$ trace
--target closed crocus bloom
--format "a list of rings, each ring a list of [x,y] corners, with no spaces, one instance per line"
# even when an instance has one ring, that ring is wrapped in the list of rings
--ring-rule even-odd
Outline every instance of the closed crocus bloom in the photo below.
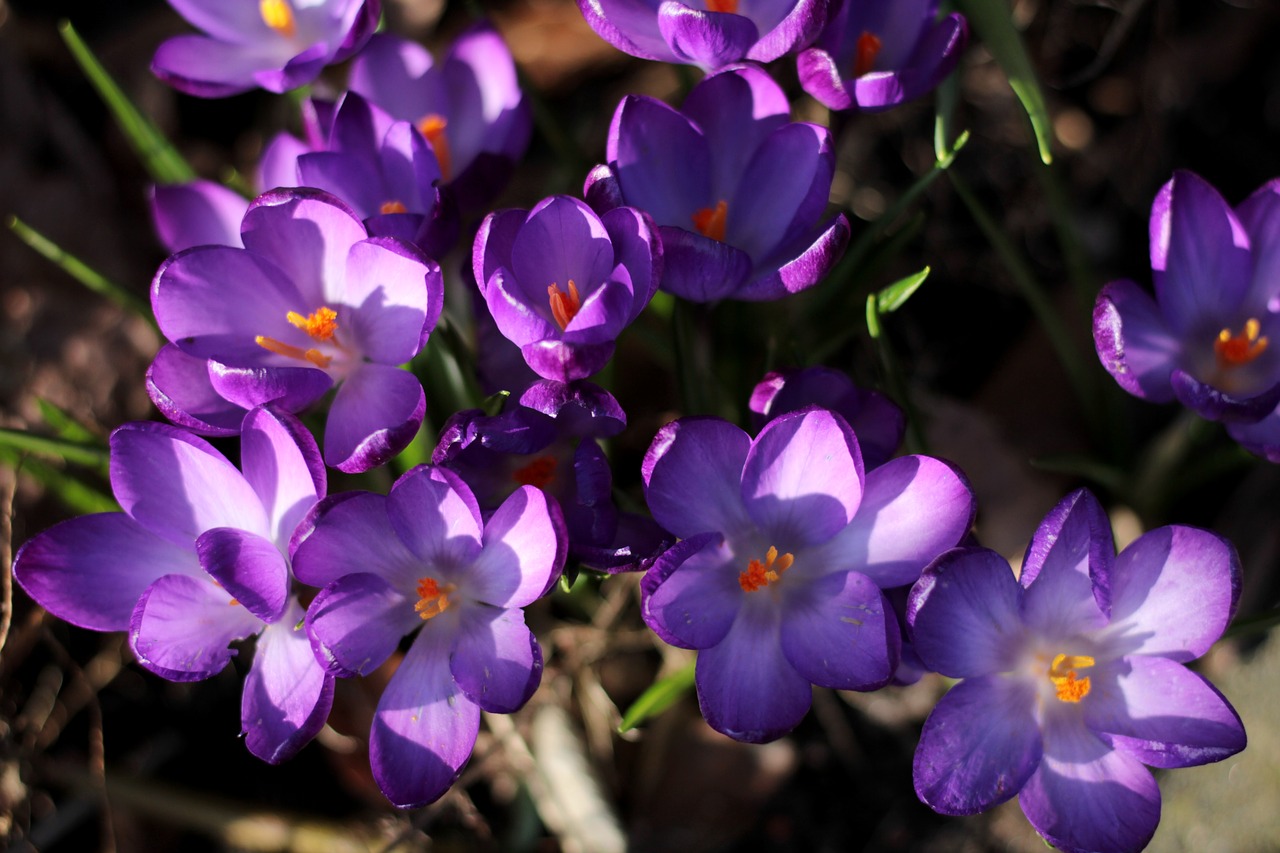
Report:
[[[1066,497],[1040,524],[1017,576],[999,554],[983,548],[958,548],[940,557],[915,584],[908,606],[908,619],[919,658],[932,670],[962,681],[943,696],[925,724],[914,760],[915,788],[921,800],[943,814],[975,814],[1018,795],[1022,809],[1038,833],[1055,848],[1070,853],[1124,853],[1141,850],[1154,834],[1160,815],[1160,792],[1148,767],[1177,768],[1221,760],[1245,748],[1245,732],[1233,708],[1207,681],[1183,665],[1205,653],[1230,623],[1240,591],[1240,567],[1232,545],[1211,532],[1173,525],[1149,531],[1116,556],[1107,516],[1091,493],[1080,491]]]
[[[588,23],[604,39],[623,52],[646,59],[698,66],[711,71],[743,59],[765,63],[809,45],[818,34],[827,18],[829,0],[707,0],[690,0],[689,4],[675,0],[577,0]]]
[[[802,86],[811,96],[832,109],[882,110],[913,99],[934,89],[955,67],[967,41],[968,31],[964,17],[954,12],[938,20],[938,0],[841,0],[814,45],[797,56],[797,67]]]
[[[713,728],[740,741],[761,742],[775,739],[797,725],[810,707],[811,686],[868,691],[889,683],[899,662],[900,630],[883,589],[911,584],[930,561],[959,542],[971,524],[975,504],[965,479],[948,464],[926,456],[904,456],[865,473],[855,434],[837,413],[811,407],[770,421],[754,440],[732,424],[713,418],[687,417],[665,426],[654,439],[642,466],[648,504],[655,521],[681,539],[658,559],[642,580],[642,615],[659,636],[673,645],[697,650],[696,685],[703,716]]]
[[[178,90],[201,97],[224,97],[259,87],[279,94],[312,82],[326,65],[342,61],[358,51],[376,28],[380,15],[380,0],[178,0],[169,0],[171,7],[205,34],[175,36],[159,46],[152,61],[152,72]]]
[[[596,167],[586,181],[586,198],[597,212],[628,204],[648,213],[657,224],[664,254],[663,290],[698,303],[724,299],[771,300],[814,286],[842,254],[850,229],[843,213],[824,220],[834,169],[834,154],[829,131],[817,125],[789,121],[790,106],[781,88],[758,66],[733,66],[704,79],[690,93],[680,111],[650,97],[625,96],[614,115],[607,146],[608,164]]]
[[[314,660],[305,632],[295,630],[304,612],[292,596],[287,547],[297,525],[325,490],[325,471],[313,438],[296,419],[280,411],[258,408],[244,416],[241,447],[243,474],[206,442],[182,429],[158,423],[131,423],[116,429],[110,440],[112,489],[124,512],[83,516],[61,523],[26,542],[12,566],[16,580],[44,609],[73,624],[97,631],[129,631],[129,643],[142,667],[172,681],[193,681],[214,676],[237,654],[231,642],[257,635],[255,659],[246,676],[242,700],[242,723],[249,750],[272,764],[292,756],[322,728],[332,700],[333,681]]]

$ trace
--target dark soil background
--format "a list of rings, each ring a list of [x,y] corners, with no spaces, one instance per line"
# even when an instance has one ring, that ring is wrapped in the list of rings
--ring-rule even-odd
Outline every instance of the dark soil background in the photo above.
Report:
[[[764,747],[737,745],[706,728],[691,697],[634,733],[614,734],[619,715],[654,678],[687,662],[646,632],[637,612],[636,578],[618,577],[542,603],[532,613],[549,665],[531,705],[485,730],[461,782],[437,804],[412,814],[391,810],[370,780],[363,742],[378,682],[342,683],[331,726],[293,762],[277,768],[261,764],[238,743],[240,673],[233,668],[202,684],[169,684],[133,665],[122,637],[80,632],[48,616],[15,588],[0,656],[0,834],[16,850],[79,851],[369,850],[656,851],[1043,851],[1013,803],[973,819],[943,819],[915,801],[910,760],[920,725],[944,685],[934,679],[868,696],[817,691],[813,712],[791,736]],[[929,263],[934,275],[891,324],[930,451],[958,462],[972,480],[979,500],[978,538],[1015,558],[1043,514],[1079,480],[1060,460],[1087,455],[1124,468],[1178,413],[1126,398],[1095,363],[1087,318],[1093,292],[1113,277],[1148,282],[1147,221],[1151,199],[1175,168],[1196,170],[1236,203],[1280,171],[1280,7],[1266,0],[1019,0],[1011,6],[1044,84],[1058,139],[1051,173],[1039,167],[1025,116],[986,49],[975,43],[961,63],[956,127],[974,134],[953,168],[996,217],[1079,339],[1106,405],[1104,431],[1087,429],[1051,349],[1006,270],[946,178],[933,184],[918,208],[926,215],[902,252],[868,276],[879,287]],[[177,95],[146,69],[156,45],[187,26],[159,0],[88,2],[0,0],[0,217],[12,213],[141,298],[165,253],[152,235],[146,207],[147,175],[57,35],[56,22],[69,18],[131,98],[170,136],[202,175],[250,174],[265,137],[290,121],[288,101],[261,93],[208,102]],[[155,417],[141,378],[160,341],[147,323],[88,292],[5,230],[0,236],[0,426],[46,433],[37,399],[49,401],[104,437],[123,421]],[[505,202],[525,206],[551,192],[578,192],[586,167],[602,158],[604,133],[619,97],[633,91],[675,98],[681,81],[675,70],[622,56],[590,32],[572,0],[515,0],[486,5],[556,127],[587,159],[571,168],[540,132]],[[1252,744],[1235,760],[1164,776],[1165,818],[1151,850],[1240,852],[1279,850],[1280,653],[1256,634],[1220,645],[1202,665],[1244,717]],[[1104,489],[1122,539],[1148,525],[1175,521],[1214,527],[1237,543],[1247,575],[1242,617],[1274,606],[1280,549],[1280,476],[1266,463],[1238,459],[1160,500],[1160,517],[1126,507]],[[855,237],[933,163],[933,100],[929,98],[883,115],[836,118],[841,165],[831,201],[851,210]],[[0,466],[0,497],[11,501],[12,548],[73,512],[29,475]],[[633,423],[614,449],[619,463],[636,458],[677,403],[647,377],[618,372],[618,386],[645,389],[623,399]],[[463,4],[385,0],[389,26],[438,48],[469,19]],[[872,348],[862,337],[839,365],[870,384],[879,378]],[[1083,264],[1064,253],[1049,198],[1058,191]],[[849,295],[841,323],[861,325],[863,291]],[[797,96],[799,117],[832,123],[823,108]],[[793,67],[783,60],[774,71],[796,93]],[[754,377],[762,367],[749,361],[733,368]],[[442,261],[456,272],[463,252]]]

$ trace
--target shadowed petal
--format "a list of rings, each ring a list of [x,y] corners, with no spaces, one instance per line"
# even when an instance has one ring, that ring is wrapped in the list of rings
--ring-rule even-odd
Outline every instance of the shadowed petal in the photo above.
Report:
[[[531,631],[526,627],[523,611],[518,608],[507,609],[478,605],[467,610],[453,644],[450,659],[450,670],[458,686],[481,708],[492,713],[510,713],[522,707],[539,685],[543,666],[541,650]]]
[[[688,228],[693,224],[689,216],[700,207],[714,204],[717,200],[710,197],[711,152],[700,130],[684,115],[654,98],[632,95],[624,98],[616,110],[608,139],[607,155],[628,204],[649,213],[658,224]]]
[[[195,246],[210,244],[241,247],[240,224],[249,201],[233,190],[210,181],[198,180],[183,184],[154,185],[150,193],[152,220],[161,243],[172,253]]]
[[[742,502],[741,477],[751,443],[749,435],[728,422],[708,417],[688,417],[667,424],[656,435],[642,463],[646,501],[655,520],[663,527],[682,538],[709,531],[728,533],[749,527],[751,523]]]
[[[367,675],[383,663],[396,648],[401,638],[421,623],[412,601],[400,590],[389,585],[383,578],[367,573],[356,573],[344,576],[321,591],[309,607],[306,616],[307,631],[317,660],[322,661],[330,673],[340,676]]]
[[[897,621],[878,587],[862,574],[851,572],[824,575],[810,583],[788,585],[784,577],[784,616],[781,627],[781,645],[786,658],[801,676],[820,687],[863,691],[876,689],[889,682],[898,664],[902,636]]]
[[[722,642],[742,607],[744,593],[739,581],[739,573],[731,563],[733,556],[718,533],[707,532],[682,540],[661,554],[641,581],[642,615],[646,622],[665,642],[682,648],[705,649]]]
[[[323,587],[345,575],[355,572],[369,572],[384,578],[394,586],[411,587],[420,574],[421,563],[398,538],[388,516],[385,496],[366,492],[346,491],[320,501],[300,525],[291,548],[293,571],[298,580],[315,587]]]
[[[417,433],[425,413],[425,396],[419,380],[410,372],[388,365],[366,362],[355,369],[341,385],[333,401],[325,426],[324,453],[326,464],[348,473],[359,473],[381,465],[407,446]]]
[[[1098,296],[1093,313],[1093,331],[1096,351],[1102,364],[1122,388],[1134,395],[1157,403],[1170,402],[1173,398],[1170,376],[1176,367],[1183,348],[1181,343],[1170,331],[1154,300],[1135,283],[1128,280],[1119,280],[1106,285]]]
[[[209,579],[199,579],[186,575],[171,574],[157,579],[138,600],[130,620],[129,642],[140,664],[163,678],[174,681],[193,681],[207,678],[222,670],[237,652],[228,646],[233,641],[253,635],[262,629],[263,623],[245,608],[235,604],[228,594]]]
[[[658,9],[658,25],[663,37],[675,55],[676,61],[697,65],[705,69],[717,69],[729,63],[744,59],[759,36],[755,23],[746,17],[730,13],[712,12],[692,8],[676,0],[663,0]]]
[[[146,373],[147,392],[152,401],[164,416],[175,423],[201,434],[229,436],[237,434],[244,417],[244,409],[222,397],[213,387],[210,378],[208,360],[185,354],[179,347],[170,343],[161,348]],[[326,387],[330,381],[324,376]]]
[[[482,549],[483,528],[479,508],[472,492],[455,472],[441,467],[423,466],[410,470],[394,484],[388,497],[387,510],[392,525],[400,539],[427,568],[447,571],[452,582],[455,575],[475,562]]]
[[[263,622],[274,622],[280,618],[287,603],[289,590],[289,567],[283,555],[272,542],[258,535],[229,528],[214,528],[203,533],[195,542],[202,568],[238,603]]]
[[[347,316],[348,328],[357,347],[366,358],[387,365],[398,365],[415,357],[435,325],[443,304],[443,280],[439,266],[411,245],[391,238],[375,238],[352,245],[347,261],[343,302],[355,310]]]
[[[679,227],[660,225],[658,230],[664,244],[664,271],[660,286],[662,290],[694,302],[705,303],[739,295],[739,289],[752,271],[751,257],[741,249]]]

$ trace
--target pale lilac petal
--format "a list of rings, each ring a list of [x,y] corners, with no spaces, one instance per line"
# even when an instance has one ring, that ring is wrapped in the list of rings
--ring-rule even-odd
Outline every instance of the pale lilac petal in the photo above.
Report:
[[[346,316],[353,342],[367,359],[387,365],[398,365],[416,356],[436,323],[443,304],[443,280],[439,266],[411,245],[391,238],[375,238],[352,245],[347,262],[343,303],[354,310]]]
[[[1170,402],[1174,398],[1169,379],[1182,353],[1183,345],[1170,331],[1154,300],[1134,282],[1120,279],[1105,286],[1098,296],[1093,313],[1093,332],[1096,351],[1103,366],[1126,391],[1138,397],[1159,403]]]
[[[450,670],[459,688],[483,710],[493,713],[510,713],[521,708],[539,686],[543,667],[541,649],[525,622],[523,611],[517,607],[508,609],[478,605],[468,609],[463,618],[450,653]]]
[[[954,815],[975,814],[1010,799],[1022,789],[1041,761],[1043,743],[1035,711],[1036,697],[1034,688],[1023,680],[992,675],[963,681],[942,697],[924,724],[913,762],[914,787],[920,800],[940,813]]]
[[[186,21],[214,38],[234,44],[249,44],[278,36],[266,24],[257,6],[251,3],[229,3],[216,0],[168,0],[170,6]]]
[[[511,246],[511,269],[527,302],[536,304],[547,300],[547,286],[554,284],[566,290],[570,280],[580,283],[583,288],[606,279],[613,266],[613,248],[603,224],[593,211],[582,202],[567,196],[553,196],[541,201],[531,209]]]
[[[421,574],[422,563],[403,544],[392,526],[388,516],[385,496],[371,493],[346,491],[320,501],[301,525],[290,555],[295,576],[302,582],[317,587],[324,587],[343,576],[357,571],[376,574],[396,587],[412,588]]]
[[[747,57],[748,52],[760,37],[755,23],[746,17],[730,13],[712,12],[692,8],[677,0],[663,0],[658,7],[658,21],[659,29],[678,62],[693,64],[711,71]]]
[[[996,552],[982,548],[957,548],[946,553],[927,568],[911,591],[907,609],[907,622],[911,626],[913,647],[928,669],[953,678],[975,677],[1007,671],[1012,668],[1026,641],[1020,611],[1023,592],[1008,562]]]
[[[311,367],[270,366],[264,367],[233,367],[211,359],[206,362],[207,379],[216,394],[242,411],[269,404],[291,412],[298,412],[310,407],[333,387],[333,379],[325,371]]]
[[[1063,853],[1088,853],[1092,851],[1140,851],[1150,841],[1160,818],[1160,793],[1153,776],[1137,759],[1109,747],[1076,721],[1045,730],[1044,755],[1039,767],[1022,790],[1019,801],[1026,817],[1041,836]]]
[[[81,516],[60,523],[26,541],[13,561],[13,577],[40,606],[59,618],[80,627],[98,631],[126,631],[136,603],[145,590],[161,576],[173,573],[201,574],[193,546],[175,544],[152,533],[121,512]]]
[[[768,267],[757,271],[756,277],[738,289],[733,298],[748,301],[770,301],[805,290],[821,281],[841,257],[849,240],[850,226],[844,214],[839,214],[832,219],[807,247],[788,259],[774,262],[781,264],[775,269]],[[796,246],[790,245],[783,255],[796,251]]]
[[[659,555],[641,582],[642,616],[651,629],[669,644],[684,648],[707,649],[723,641],[742,607],[744,592],[739,581],[739,572],[746,569],[747,560],[742,560],[740,569],[733,563],[734,555],[719,533],[707,532],[681,540]]]
[[[398,808],[416,808],[438,799],[456,779],[471,753],[479,728],[480,709],[455,683],[449,667],[449,637],[442,632],[432,632],[429,625],[418,636],[382,695],[375,716],[370,739],[370,759],[375,779],[385,796]]]
[[[314,438],[301,422],[291,415],[271,408],[259,408],[252,411],[244,418],[241,440],[240,456],[245,478],[259,498],[269,517],[272,539],[279,548],[285,548],[299,523],[326,490],[325,466]]]
[[[646,500],[653,517],[662,527],[682,538],[709,531],[729,533],[751,527],[751,522],[742,501],[741,474],[752,442],[749,435],[726,421],[707,417],[688,417],[666,424],[654,438],[642,464]]]
[[[327,464],[347,473],[359,473],[385,463],[406,447],[417,433],[425,414],[425,396],[419,380],[410,372],[388,365],[367,362],[358,366],[341,385],[332,403],[326,423],[324,441],[324,457]]]
[[[578,0],[579,9],[590,26],[606,41],[621,51],[643,58],[661,61],[676,61],[676,58],[660,33],[654,6],[645,0]]]
[[[241,247],[240,224],[249,201],[236,192],[222,185],[200,179],[184,184],[154,185],[150,192],[152,220],[160,241],[171,253],[195,246],[209,244]]]
[[[779,583],[783,588],[781,643],[784,655],[801,676],[820,687],[866,691],[876,689],[888,683],[896,669],[900,655],[901,635],[896,618],[880,590],[871,580],[855,571],[822,576],[809,583],[788,583],[785,573]],[[759,590],[748,595],[769,594]]]
[[[548,592],[557,580],[563,567],[567,550],[567,533],[559,504],[539,489],[523,485],[509,496],[491,516],[483,531],[483,550],[474,560],[466,575],[465,588],[470,597],[501,608],[516,608],[528,605]]]
[[[1111,633],[1124,638],[1119,641],[1126,654],[1160,655],[1178,661],[1188,661],[1203,655],[1225,630],[1235,612],[1241,588],[1241,566],[1233,545],[1213,532],[1184,526],[1169,526],[1150,531],[1128,546],[1116,559],[1106,584],[1110,591]]]
[[[1090,669],[1091,689],[1083,705],[1086,725],[1104,740],[1150,766],[1166,768],[1193,766],[1218,761],[1243,750],[1247,740],[1238,714],[1209,682],[1180,664],[1164,658],[1131,656]]]
[[[303,618],[303,610],[292,600],[282,618],[264,629],[257,639],[254,661],[245,678],[241,704],[242,729],[247,747],[252,754],[271,764],[278,764],[292,757],[322,729],[327,719],[333,700],[334,678],[326,674],[314,656],[307,634],[299,625]]]
[[[201,434],[229,436],[238,433],[245,414],[244,409],[220,396],[211,384],[208,360],[187,355],[176,344],[163,345],[147,370],[146,381],[148,395],[163,415],[175,423]]]
[[[224,97],[257,88],[259,84],[257,76],[260,71],[287,60],[289,54],[270,44],[234,44],[197,35],[180,35],[168,39],[158,46],[151,63],[151,70],[159,78],[180,91],[199,97]]]
[[[804,89],[808,94],[828,108],[834,110],[844,110],[854,106],[855,102],[853,94],[845,82],[842,72],[831,53],[820,47],[813,47],[800,52],[797,58],[797,74]]]
[[[472,492],[455,472],[445,468],[421,466],[413,469],[396,481],[388,495],[387,510],[390,522],[399,538],[424,566],[448,572],[448,581],[453,582],[477,560],[483,547],[483,526],[478,505]]]
[[[296,186],[300,183],[298,176],[298,158],[312,150],[308,144],[289,134],[283,132],[278,134],[265,146],[259,162],[257,184],[264,191],[278,190]]]
[[[396,649],[401,638],[423,622],[414,608],[415,603],[402,591],[391,586],[381,577],[367,573],[353,573],[344,576],[326,587],[315,597],[306,614],[306,628],[317,660],[321,661],[329,672],[338,676],[367,675],[381,665]],[[353,565],[354,572],[359,572],[362,567]]]
[[[1028,547],[1019,577],[1025,592],[1023,599],[1024,620],[1031,629],[1046,639],[1059,640],[1094,631],[1106,625],[1105,608],[1106,584],[1114,557],[1114,545],[1109,518],[1095,497],[1082,488],[1062,499],[1042,520]]]
[[[192,681],[207,678],[222,670],[237,652],[228,646],[233,641],[253,635],[262,629],[264,623],[245,608],[235,604],[229,595],[209,578],[199,579],[188,575],[172,574],[163,576],[150,585],[138,600],[130,620],[129,643],[139,663],[161,677],[174,681]]]
[[[279,619],[288,601],[290,577],[288,565],[283,555],[272,542],[260,536],[231,528],[216,528],[203,532],[195,543],[201,566],[235,601],[264,622],[273,622]]]
[[[437,74],[430,73],[434,63],[430,52],[416,42],[387,33],[374,35],[352,63],[349,82],[350,89],[360,94],[398,119],[412,121],[419,120],[432,111],[442,114],[446,99]]]
[[[342,200],[320,190],[307,188],[295,188],[266,192],[252,202],[242,224],[242,236],[246,249],[276,265],[298,289],[303,305],[288,308],[301,313],[312,311],[320,305],[339,301],[344,289],[348,253],[352,245],[369,237],[360,219]]]

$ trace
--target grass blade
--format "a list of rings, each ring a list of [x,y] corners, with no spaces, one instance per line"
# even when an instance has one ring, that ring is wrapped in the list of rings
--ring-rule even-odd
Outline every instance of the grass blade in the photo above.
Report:
[[[644,721],[665,711],[693,686],[695,675],[695,664],[691,663],[685,667],[651,685],[627,710],[618,726],[618,732],[623,733],[633,729]]]

